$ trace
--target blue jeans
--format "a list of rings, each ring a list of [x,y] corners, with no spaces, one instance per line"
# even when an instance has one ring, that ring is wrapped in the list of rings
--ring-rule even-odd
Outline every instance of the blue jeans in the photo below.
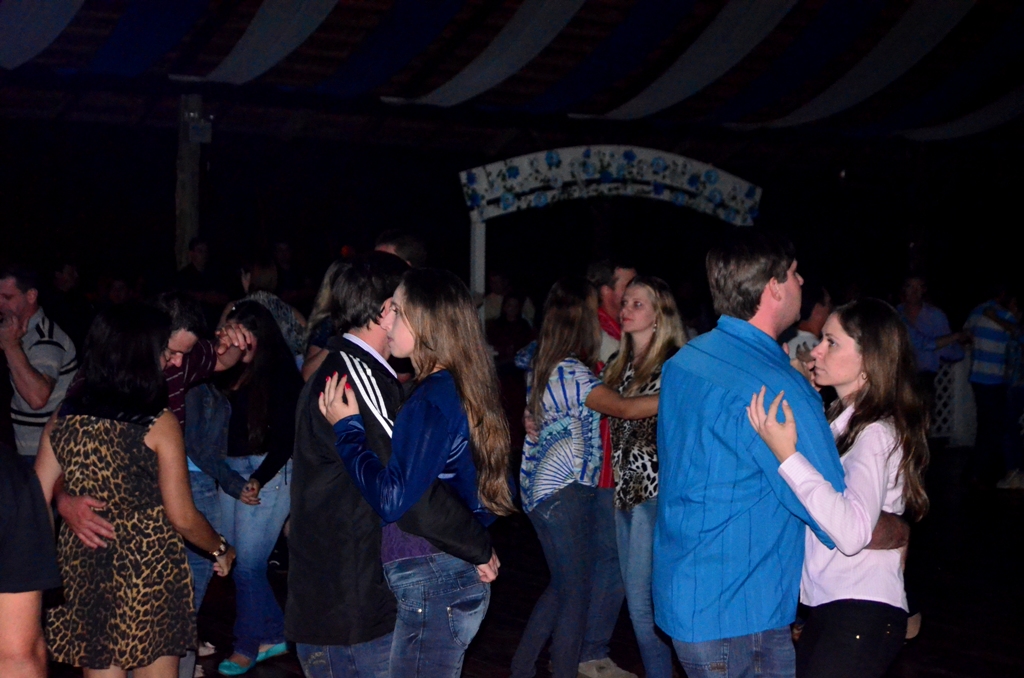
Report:
[[[592,560],[591,587],[586,630],[579,658],[580,662],[602,659],[609,656],[609,645],[624,599],[624,589],[617,544],[614,499],[614,488],[597,488],[593,509],[593,542],[589,552]]]
[[[672,650],[667,638],[657,630],[654,618],[652,584],[653,539],[657,508],[657,499],[653,498],[628,510],[615,510],[615,519],[619,557],[627,604],[645,669],[647,678],[672,678]]]
[[[215,480],[205,473],[192,471],[189,473],[194,506],[204,515],[215,531],[224,532],[220,519],[221,513],[219,494]],[[213,575],[213,563],[207,552],[198,549],[191,544],[186,543],[186,554],[191,572],[194,592],[194,605],[198,616],[206,590]],[[189,650],[179,663],[179,678],[192,678],[196,661],[195,650]]]
[[[444,553],[400,560],[384,565],[385,575],[397,601],[397,616],[390,657],[391,675],[405,678],[460,678],[466,650],[477,633],[488,608],[490,599],[490,585],[482,582],[474,565]]]
[[[738,637],[694,643],[688,643],[673,639],[673,644],[680,662],[689,678],[793,678],[795,674],[795,653],[790,627],[786,626]]]
[[[337,645],[322,646],[318,645],[296,644],[296,652],[306,678],[391,678],[389,665],[393,634],[389,633],[381,637],[364,643],[349,646]]]
[[[192,492],[193,502],[198,511],[204,515],[215,531],[223,534],[224,528],[221,519],[220,493],[213,478],[204,473],[193,471],[189,473]],[[195,609],[198,614],[208,586],[213,576],[213,562],[207,553],[188,543],[187,556],[193,580]]]
[[[543,500],[528,514],[542,546],[551,576],[550,583],[536,603],[512,661],[512,678],[531,678],[535,675],[537,659],[550,636],[553,678],[576,678],[591,596],[592,549],[594,507],[596,503],[596,488],[573,483]]]
[[[290,487],[292,461],[288,461],[285,467],[261,489],[259,496],[261,503],[256,506],[246,505],[222,491],[220,497],[224,537],[235,547],[237,555],[233,573],[236,590],[236,620],[234,626],[235,645],[234,651],[250,659],[256,659],[260,644],[274,644],[285,642],[283,612],[274,595],[267,578],[267,562],[290,510]],[[265,455],[226,458],[229,466],[247,479],[259,466]]]

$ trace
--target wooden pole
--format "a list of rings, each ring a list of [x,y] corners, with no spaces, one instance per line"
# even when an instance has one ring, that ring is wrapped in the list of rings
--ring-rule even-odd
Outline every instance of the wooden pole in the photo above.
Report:
[[[482,298],[485,291],[486,273],[485,265],[486,257],[486,223],[480,216],[477,210],[471,210],[470,215],[471,224],[470,255],[470,288],[475,297]],[[480,316],[483,321],[483,306],[480,305]]]
[[[199,186],[200,164],[200,142],[191,140],[190,125],[202,119],[202,99],[200,94],[188,94],[181,97],[179,112],[179,137],[177,161],[176,210],[176,234],[175,247],[177,266],[180,269],[188,264],[188,247],[190,240],[199,234]]]

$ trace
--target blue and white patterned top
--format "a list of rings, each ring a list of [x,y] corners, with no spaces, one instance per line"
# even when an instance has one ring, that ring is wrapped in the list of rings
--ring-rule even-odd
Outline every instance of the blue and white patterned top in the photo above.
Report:
[[[594,487],[598,483],[603,456],[600,432],[600,414],[586,407],[584,403],[594,387],[603,383],[582,361],[570,357],[562,361],[552,370],[542,402],[543,421],[537,423],[541,430],[536,444],[527,439],[524,445],[520,479],[522,502],[525,511],[530,512],[543,500],[574,482]],[[532,370],[527,376],[529,401],[532,386]]]
[[[975,308],[969,315],[964,328],[972,332],[973,338],[972,365],[969,381],[984,385],[997,385],[1006,383],[1006,354],[1011,335],[1001,326],[991,319],[985,316],[986,311],[991,310],[1001,319],[1009,323],[1016,323],[1015,317],[1007,310],[994,301],[988,301]]]

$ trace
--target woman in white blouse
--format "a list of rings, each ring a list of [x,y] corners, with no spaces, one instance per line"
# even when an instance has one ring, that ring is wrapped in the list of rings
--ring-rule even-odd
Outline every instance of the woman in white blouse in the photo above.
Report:
[[[765,412],[764,389],[753,397],[747,410],[750,421],[780,462],[779,472],[819,526],[833,539],[837,549],[828,549],[807,529],[800,598],[811,609],[797,647],[797,677],[882,676],[901,648],[906,631],[907,607],[900,550],[866,550],[881,511],[921,518],[929,507],[921,476],[928,461],[926,406],[916,390],[913,351],[905,325],[891,306],[877,299],[862,299],[838,308],[825,323],[822,342],[811,353],[815,386],[834,386],[839,397],[828,413],[845,472],[846,490],[838,493],[797,450],[796,423],[782,392]],[[776,420],[781,399],[785,422]]]

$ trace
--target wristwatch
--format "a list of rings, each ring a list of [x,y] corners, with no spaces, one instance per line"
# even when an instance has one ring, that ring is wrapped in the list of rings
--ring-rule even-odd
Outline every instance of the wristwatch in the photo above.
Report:
[[[215,559],[218,558],[226,553],[229,547],[229,545],[225,537],[221,534],[222,535],[218,535],[220,539],[220,545],[216,550],[211,552],[211,554]]]

